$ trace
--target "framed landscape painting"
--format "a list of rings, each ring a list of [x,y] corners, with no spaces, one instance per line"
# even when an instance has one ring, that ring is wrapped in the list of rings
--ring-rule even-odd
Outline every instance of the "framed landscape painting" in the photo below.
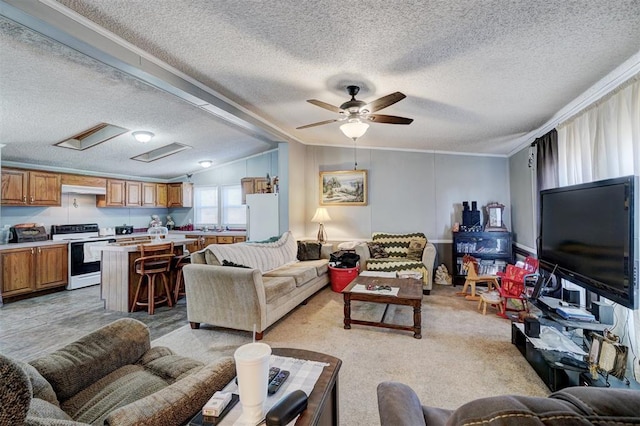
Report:
[[[320,205],[357,205],[362,206],[367,205],[367,170],[354,170],[352,171],[342,171],[320,172]]]

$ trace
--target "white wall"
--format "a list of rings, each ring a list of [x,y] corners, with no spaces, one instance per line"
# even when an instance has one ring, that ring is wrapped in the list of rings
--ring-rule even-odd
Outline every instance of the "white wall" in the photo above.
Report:
[[[505,223],[510,230],[510,210],[508,162],[506,158],[401,151],[357,149],[358,169],[368,170],[368,194],[369,202],[367,206],[327,206],[332,221],[325,224],[329,238],[337,240],[366,239],[375,231],[405,232],[424,232],[431,241],[451,241],[451,227],[454,222],[461,222],[462,201],[477,201],[479,208],[491,202],[499,202],[505,205]],[[354,149],[346,148],[307,146],[305,181],[307,187],[305,236],[311,238],[317,233],[317,225],[309,222],[319,203],[319,171],[354,170]]]

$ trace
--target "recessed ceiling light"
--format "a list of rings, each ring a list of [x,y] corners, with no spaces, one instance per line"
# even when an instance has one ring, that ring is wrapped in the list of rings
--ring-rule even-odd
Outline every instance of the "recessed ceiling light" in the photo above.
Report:
[[[199,161],[199,163],[203,168],[207,168],[211,166],[212,165],[212,161],[210,160],[201,160],[203,161]]]
[[[147,131],[134,131],[136,132],[132,132],[132,136],[139,142],[144,143],[149,142],[154,136],[155,135],[151,132]]]
[[[190,149],[192,147],[175,142],[174,143],[158,148],[143,154],[141,154],[131,158],[131,159],[148,163],[177,153],[186,149]]]

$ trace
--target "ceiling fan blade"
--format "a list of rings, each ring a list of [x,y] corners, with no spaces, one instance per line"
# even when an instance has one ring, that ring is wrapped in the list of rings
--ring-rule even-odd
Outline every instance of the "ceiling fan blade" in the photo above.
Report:
[[[396,92],[389,95],[382,97],[371,102],[363,106],[360,110],[362,111],[366,110],[371,113],[372,113],[387,107],[407,97],[402,92]]]
[[[366,118],[371,121],[378,123],[399,124],[403,124],[407,125],[413,122],[413,119],[409,118],[394,116],[377,114],[373,114],[366,117]]]
[[[312,127],[318,126],[335,122],[340,120],[334,119],[330,119],[332,120],[327,120],[310,124],[298,127],[295,129],[304,129]]]
[[[333,112],[339,113],[343,111],[343,110],[338,107],[332,105],[322,101],[314,99],[311,99],[306,101],[310,103]]]

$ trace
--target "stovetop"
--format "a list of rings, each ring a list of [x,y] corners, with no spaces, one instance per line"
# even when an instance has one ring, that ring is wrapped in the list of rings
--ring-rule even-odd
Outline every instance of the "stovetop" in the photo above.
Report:
[[[99,237],[99,228],[97,223],[91,223],[89,224],[76,224],[54,225],[51,226],[51,235],[52,240],[79,240],[97,238]]]

